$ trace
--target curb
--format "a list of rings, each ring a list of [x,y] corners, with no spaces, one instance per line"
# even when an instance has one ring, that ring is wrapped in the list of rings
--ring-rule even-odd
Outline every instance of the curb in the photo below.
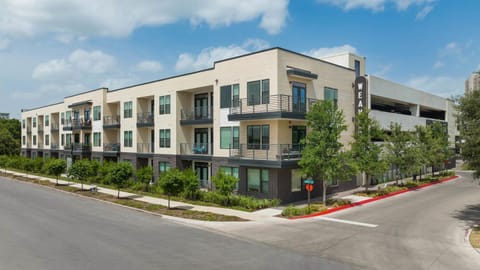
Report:
[[[289,220],[293,220],[309,218],[319,216],[325,215],[336,212],[346,209],[355,207],[391,197],[408,192],[413,191],[434,185],[453,180],[459,178],[459,176],[455,176],[447,177],[434,182],[428,183],[415,187],[404,190],[393,192],[388,194],[364,200],[359,202],[351,203],[351,204],[329,209],[325,211],[311,214],[307,215],[288,218]]]

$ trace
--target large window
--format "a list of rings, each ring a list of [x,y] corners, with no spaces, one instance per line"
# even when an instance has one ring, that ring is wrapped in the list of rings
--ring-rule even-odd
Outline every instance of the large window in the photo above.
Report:
[[[170,146],[171,134],[170,129],[160,129],[159,132],[159,144],[160,148],[169,148]]]
[[[268,193],[269,189],[269,170],[267,169],[260,169],[248,168],[247,171],[247,187],[248,191],[258,192],[263,193]]]
[[[239,149],[239,127],[221,127],[220,130],[220,148],[223,149],[228,149],[230,148],[235,149]]]
[[[133,132],[131,131],[124,131],[124,147],[132,147],[133,143]]]
[[[34,129],[36,126],[36,117],[33,117],[32,120],[32,125]]]
[[[167,96],[160,96],[159,99],[159,114],[170,114],[170,95],[165,95]]]
[[[63,134],[61,134],[61,146],[64,146],[65,142],[65,135]]]
[[[70,146],[72,142],[72,138],[71,140],[72,134],[66,134],[65,136],[66,145]]]
[[[61,124],[64,125],[65,121],[65,114],[63,111],[61,114]]]
[[[356,78],[360,77],[360,62],[359,60],[355,60],[354,62],[354,66]]]
[[[89,121],[90,119],[90,108],[85,108],[84,111],[84,119],[85,121]]]
[[[49,145],[49,135],[47,135],[49,134],[45,135],[45,144],[46,146]]]
[[[270,91],[269,90],[269,79],[264,79],[266,80],[261,80],[249,82],[247,84],[247,105],[249,105],[268,104],[269,102]]]
[[[124,102],[124,118],[132,118],[132,102],[130,101],[126,102]]]
[[[26,136],[22,136],[22,145],[25,145],[26,143]]]
[[[247,127],[247,149],[261,149],[268,150],[269,148],[269,125],[250,125],[248,126]]]
[[[37,143],[37,136],[35,135],[33,135],[32,138],[33,145],[36,145]]]
[[[299,169],[294,169],[292,170],[291,171],[291,192],[297,192],[302,190],[302,182],[305,178],[303,172]]]
[[[224,108],[237,107],[239,106],[239,84],[232,84],[234,85],[230,85],[222,86],[220,88],[220,108]]]
[[[334,105],[337,106],[338,96],[338,90],[333,88],[327,87],[325,87],[324,90],[324,100],[328,100],[333,101]]]
[[[45,115],[45,125],[46,127],[49,126],[49,115]]]
[[[25,128],[25,119],[22,119],[22,128]]]
[[[101,106],[94,106],[93,109],[93,120],[96,121],[101,120]]]
[[[72,121],[71,120],[71,116],[72,112],[71,111],[67,111],[66,114],[67,123],[68,122]]]
[[[101,146],[101,133],[99,132],[94,132],[93,135],[93,145],[94,147],[98,147]]]
[[[159,170],[159,174],[161,174],[169,170],[170,170],[170,164],[171,163],[167,162],[160,161],[159,163],[158,161]]]

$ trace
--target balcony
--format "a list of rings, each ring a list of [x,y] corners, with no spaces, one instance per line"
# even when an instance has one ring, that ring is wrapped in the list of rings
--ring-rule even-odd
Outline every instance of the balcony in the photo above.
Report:
[[[86,120],[82,119],[73,119],[72,122],[72,129],[75,130],[88,130],[92,128],[92,124],[90,119]]]
[[[210,148],[211,145],[207,143],[181,143],[180,146],[180,154],[183,155],[212,155],[211,146]]]
[[[103,145],[104,156],[116,156],[120,153],[121,147],[120,143],[107,143]]]
[[[39,149],[43,149],[44,145],[43,142],[38,142],[37,147]]]
[[[50,145],[50,149],[53,150],[58,150],[59,149],[59,145],[57,143],[53,143]]]
[[[72,129],[72,120],[70,119],[65,119],[63,120],[62,118],[63,131],[71,131]]]
[[[268,101],[264,100],[264,102],[268,104],[263,104],[258,100],[245,98],[231,103],[238,106],[231,107],[228,117],[228,121],[251,120],[270,119],[275,118],[298,119],[305,119],[305,115],[309,111],[313,104],[319,100],[311,98],[301,101],[299,97],[294,97],[287,95],[278,95],[273,95],[269,96]]]
[[[38,125],[37,129],[38,133],[43,133],[44,132],[44,128],[43,125]]]
[[[74,143],[70,145],[73,152],[74,153],[90,153],[92,148],[90,144],[78,143]]]
[[[153,127],[154,125],[154,116],[152,112],[146,112],[144,113],[138,113],[137,116],[137,128],[146,127]]]
[[[31,134],[32,132],[32,128],[31,127],[27,127],[26,130],[27,134]]]
[[[263,166],[279,168],[296,165],[301,157],[301,152],[303,149],[303,145],[297,144],[247,144],[240,144],[239,149],[231,149],[229,154],[230,160],[236,163],[251,166]]]
[[[200,107],[196,107],[193,109],[182,109],[181,112],[181,117],[180,124],[183,125],[209,124],[210,124],[214,123],[213,122],[212,112],[211,107],[202,106]]]
[[[59,130],[59,124],[57,123],[52,122],[50,125],[50,131],[53,132],[58,132]]]
[[[137,143],[137,153],[146,154],[153,154],[154,152],[154,145],[150,143]]]
[[[120,128],[120,115],[117,115],[113,116],[104,116],[103,123],[103,128],[106,129],[116,129]]]

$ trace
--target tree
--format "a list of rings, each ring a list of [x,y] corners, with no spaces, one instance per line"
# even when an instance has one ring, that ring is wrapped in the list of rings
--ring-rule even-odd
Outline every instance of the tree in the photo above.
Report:
[[[463,159],[474,171],[474,178],[480,178],[480,89],[477,90],[470,93],[459,99],[457,107],[458,114],[457,121],[460,127],[460,135],[462,140],[461,147],[461,155]]]
[[[45,169],[48,175],[51,175],[56,177],[56,185],[58,185],[59,176],[63,173],[64,173],[67,167],[67,164],[65,160],[63,159],[49,159],[45,164]]]
[[[431,128],[428,126],[415,126],[415,135],[417,139],[417,145],[419,148],[419,160],[421,160],[422,164],[426,165],[427,164],[432,164],[432,159],[435,151],[434,150],[434,143],[433,138],[431,132]],[[419,176],[420,180],[422,177],[422,169],[420,169]]]
[[[198,197],[199,185],[199,181],[195,171],[192,168],[181,171],[183,180],[183,189],[184,195],[186,198],[195,199]]]
[[[212,180],[215,186],[215,190],[221,194],[226,196],[232,194],[238,182],[238,178],[234,177],[235,176],[225,174],[222,170],[219,170],[216,175],[212,177]]]
[[[435,167],[441,168],[444,166],[444,162],[452,155],[450,148],[449,150],[448,134],[447,127],[442,124],[443,123],[438,122],[434,122],[433,124],[428,127],[431,129],[431,133],[433,144],[432,148],[433,152],[430,160],[432,167],[432,177],[434,174]]]
[[[159,184],[163,191],[167,194],[168,198],[168,207],[170,210],[170,196],[175,196],[182,192],[184,188],[184,182],[182,172],[176,168],[173,168],[161,174],[159,181]]]
[[[326,191],[328,184],[335,180],[341,180],[353,176],[355,169],[352,162],[350,153],[343,150],[343,145],[339,140],[342,132],[347,129],[344,119],[343,112],[338,110],[332,101],[323,101],[314,104],[306,116],[308,125],[310,130],[303,142],[305,146],[302,152],[302,157],[299,164],[305,174],[312,177],[321,179],[323,184],[323,202],[326,203]]]
[[[4,169],[5,171],[5,176],[7,173],[6,171],[7,169],[9,161],[9,158],[7,156],[3,155],[1,155],[0,158],[0,167]]]
[[[153,169],[151,166],[147,166],[142,168],[141,168],[136,171],[136,175],[137,181],[138,181],[145,184],[145,191],[148,192],[148,189],[153,176]]]
[[[20,141],[14,138],[10,132],[5,128],[0,128],[0,155],[18,155],[20,148]]]
[[[90,177],[93,176],[93,169],[89,160],[87,159],[81,159],[83,160],[78,160],[74,162],[71,166],[68,171],[68,176],[75,180],[80,181],[81,185],[81,189],[83,190],[83,185],[86,180]]]
[[[357,114],[355,123],[357,128],[357,131],[354,136],[354,141],[352,144],[352,154],[358,168],[362,173],[362,182],[367,192],[371,176],[377,176],[383,174],[387,169],[387,164],[381,157],[382,148],[379,144],[375,144],[373,140],[381,138],[383,133],[378,122],[376,120],[369,118],[369,110],[365,110],[358,114]]]
[[[112,167],[111,168],[109,172],[108,177],[111,183],[115,185],[117,188],[117,198],[120,198],[120,189],[124,187],[128,182],[128,180],[132,177],[133,173],[133,169],[131,163],[127,162],[121,162],[116,164]]]

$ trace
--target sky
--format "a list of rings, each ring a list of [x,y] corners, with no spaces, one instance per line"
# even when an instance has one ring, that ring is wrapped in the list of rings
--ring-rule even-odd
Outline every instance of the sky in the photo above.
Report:
[[[316,57],[343,51],[349,51],[367,58],[367,73],[445,97],[464,93],[464,80],[474,71],[480,70],[480,29],[478,21],[479,0],[239,0],[109,0],[95,1],[73,0],[0,0],[0,112],[8,112],[13,118],[20,118],[21,110],[63,101],[65,96],[102,87],[114,89],[211,67],[214,61],[272,47],[279,47]]]

